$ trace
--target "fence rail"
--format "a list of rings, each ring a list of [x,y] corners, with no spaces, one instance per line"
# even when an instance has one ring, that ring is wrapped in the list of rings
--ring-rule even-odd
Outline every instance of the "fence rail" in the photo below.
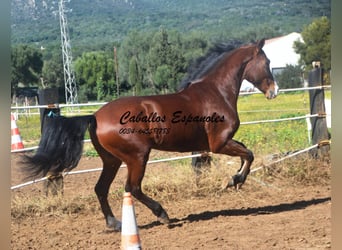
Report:
[[[97,106],[101,106],[106,104],[109,102],[94,102],[94,103],[74,104],[52,104],[44,105],[24,106],[13,106],[12,105],[11,110],[21,110],[29,109],[50,108],[55,108],[76,107]],[[286,89],[281,89],[280,88],[279,93],[292,92],[309,90],[324,89],[330,89],[332,85],[321,85],[323,86],[311,87],[296,88]],[[258,90],[259,91],[245,92],[240,92],[240,96],[256,94],[261,94],[262,92]]]

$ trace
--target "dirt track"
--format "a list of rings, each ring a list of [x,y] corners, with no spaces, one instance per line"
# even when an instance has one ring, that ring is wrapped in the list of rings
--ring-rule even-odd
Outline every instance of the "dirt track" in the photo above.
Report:
[[[269,186],[249,178],[242,189],[238,191],[230,190],[215,197],[195,197],[191,199],[166,202],[161,202],[172,220],[169,226],[159,224],[151,212],[139,202],[135,202],[135,210],[143,249],[331,249],[331,192],[330,185],[292,185],[276,178]],[[65,179],[64,197],[91,197],[85,200],[88,207],[72,213],[57,214],[53,212],[12,219],[12,249],[120,249],[121,234],[106,229],[104,220],[93,191],[99,172],[89,174],[69,176]],[[12,191],[12,195],[42,196],[42,183]],[[98,158],[82,158],[77,170],[101,167],[101,162]],[[16,163],[17,157],[12,158],[12,186],[21,182]],[[126,171],[121,169],[111,188],[123,186]],[[121,218],[121,201],[115,201],[111,199],[113,211],[117,217]]]

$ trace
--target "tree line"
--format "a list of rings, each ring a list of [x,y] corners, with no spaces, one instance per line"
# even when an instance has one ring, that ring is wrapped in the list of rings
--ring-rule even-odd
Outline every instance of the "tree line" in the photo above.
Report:
[[[108,101],[124,95],[149,95],[175,92],[182,79],[186,74],[187,69],[193,60],[203,55],[211,45],[213,41],[203,37],[200,33],[194,33],[186,36],[174,30],[170,30],[160,27],[158,31],[144,32],[136,30],[130,31],[126,37],[120,43],[108,44],[99,50],[76,53],[73,63],[78,89],[79,102],[95,101]],[[62,57],[59,46],[44,48],[36,48],[25,44],[13,46],[11,50],[12,64],[12,76],[11,83],[13,96],[18,87],[32,87],[47,88],[56,87],[64,89],[64,78]],[[303,29],[302,36],[305,43],[297,42],[294,45],[296,52],[300,54],[300,63],[298,67],[289,66],[277,80],[282,88],[289,87],[289,83],[298,84],[298,80],[293,80],[298,74],[311,68],[311,62],[319,59],[323,62],[325,69],[330,69],[330,20],[325,16],[314,21]],[[268,35],[263,32],[259,34],[253,34],[253,38],[244,38],[244,41],[248,42]],[[269,34],[271,38],[275,34]]]
[[[94,101],[108,101],[122,95],[148,95],[175,92],[188,67],[192,60],[203,54],[209,45],[209,41],[199,36],[184,37],[178,31],[168,30],[161,27],[157,32],[140,32],[136,30],[131,31],[122,42],[105,46],[100,50],[83,52],[74,58],[73,63],[78,89],[79,102]],[[38,86],[40,88],[46,88],[55,87],[64,88],[64,78],[62,58],[59,49],[39,49],[26,45],[17,45],[12,48],[12,96],[18,87]]]

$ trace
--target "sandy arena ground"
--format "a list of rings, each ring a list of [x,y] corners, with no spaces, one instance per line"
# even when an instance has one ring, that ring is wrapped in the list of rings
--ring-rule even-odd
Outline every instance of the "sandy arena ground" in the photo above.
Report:
[[[290,249],[331,249],[331,190],[330,185],[292,185],[276,178],[270,185],[259,184],[250,177],[240,191],[228,190],[218,197],[194,197],[190,199],[163,202],[159,200],[170,216],[171,224],[167,226],[159,224],[149,209],[137,201],[134,202],[142,249]],[[93,190],[100,172],[67,176],[64,181],[64,197],[92,197],[85,201],[91,209],[81,209],[69,214],[40,213],[30,216],[17,218],[13,216],[11,228],[12,232],[12,249],[37,249],[41,250],[64,249],[120,249],[121,234],[107,229]],[[43,196],[42,182],[12,191],[12,196]],[[101,167],[100,158],[83,157],[79,165],[75,170],[88,169]],[[17,164],[18,156],[12,155],[12,186],[21,183],[21,176]],[[123,186],[126,170],[121,168],[110,190]],[[121,200],[110,199],[111,206],[117,218],[121,218]],[[163,166],[148,166],[147,171],[159,171]]]

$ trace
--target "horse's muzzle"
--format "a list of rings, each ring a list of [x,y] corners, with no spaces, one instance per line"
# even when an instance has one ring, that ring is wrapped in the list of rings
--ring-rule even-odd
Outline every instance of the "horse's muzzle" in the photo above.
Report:
[[[278,94],[279,87],[278,86],[276,82],[274,82],[274,89],[269,89],[265,94],[266,98],[269,99],[274,99]]]

